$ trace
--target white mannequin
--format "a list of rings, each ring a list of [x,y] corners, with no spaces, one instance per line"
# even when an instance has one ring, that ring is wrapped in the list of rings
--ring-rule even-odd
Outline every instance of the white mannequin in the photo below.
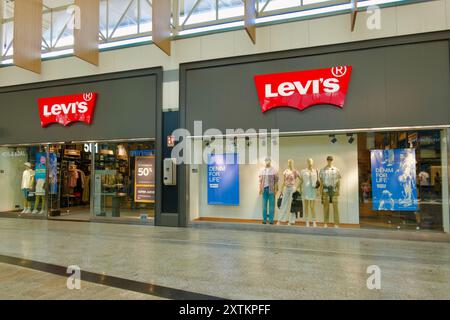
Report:
[[[334,224],[335,228],[339,228],[339,207],[338,200],[340,192],[340,183],[341,177],[340,170],[333,165],[334,160],[332,156],[327,156],[327,164],[320,172],[321,188],[321,192],[322,200],[324,208],[324,228],[328,227],[330,208],[330,203],[332,204],[333,210],[334,220]]]
[[[34,182],[34,178],[35,172],[31,169],[31,165],[29,162],[25,162],[27,163],[24,163],[25,169],[22,174],[21,189],[23,197],[23,202],[24,208],[22,212],[20,213],[31,213],[31,206],[28,200],[28,194],[31,190],[33,186]]]
[[[313,224],[313,227],[317,227],[316,220],[315,202],[317,195],[316,185],[319,178],[317,170],[313,168],[314,162],[311,158],[307,160],[307,169],[302,170],[300,176],[300,180],[302,191],[303,205],[305,213],[306,223],[306,227],[310,227],[311,219]]]
[[[281,206],[279,212],[279,219],[277,223],[279,225],[286,222],[289,215],[289,225],[295,225],[296,219],[295,213],[291,213],[292,197],[294,193],[298,186],[299,175],[298,171],[294,168],[294,160],[290,159],[288,162],[288,167],[283,173],[283,182],[281,191],[283,195]]]

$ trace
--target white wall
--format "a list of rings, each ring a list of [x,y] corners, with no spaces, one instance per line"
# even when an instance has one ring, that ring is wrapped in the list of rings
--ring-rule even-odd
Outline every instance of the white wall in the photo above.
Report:
[[[27,161],[26,157],[23,156],[19,157],[14,157],[8,156],[4,153],[12,150],[11,149],[5,148],[0,148],[0,171],[4,171],[4,173],[0,173],[0,212],[4,212],[14,210],[16,205],[22,206],[23,201],[21,193],[21,181],[24,168],[23,163]]]
[[[358,15],[355,32],[350,32],[350,18],[347,14],[257,28],[257,44],[253,45],[246,33],[242,30],[215,34],[183,39],[172,42],[172,56],[168,57],[154,45],[149,45],[109,51],[100,53],[100,67],[93,66],[74,57],[44,61],[42,75],[37,75],[13,66],[0,69],[0,87],[11,85],[67,78],[119,71],[159,66],[163,66],[165,70],[178,69],[180,63],[219,58],[301,48],[379,38],[450,29],[450,0],[438,0],[427,2],[387,8],[381,10],[381,30],[368,30],[366,25],[367,14],[363,12]],[[163,104],[165,109],[178,109],[178,82],[164,83],[164,91]]]
[[[339,205],[341,222],[349,224],[359,224],[359,204],[357,141],[352,144],[347,143],[348,136],[337,136],[338,142],[332,145],[328,136],[296,137],[280,137],[280,151],[279,155],[280,175],[287,166],[287,160],[294,159],[297,170],[305,169],[307,158],[312,158],[315,162],[315,168],[319,170],[325,166],[327,156],[332,155],[335,159],[335,166],[339,168],[343,176],[341,183],[341,192]],[[264,159],[260,159],[260,165],[240,165],[240,206],[236,207],[220,206],[211,206],[207,204],[207,169],[205,165],[199,166],[198,173],[190,173],[190,216],[192,220],[201,217],[244,219],[262,219],[262,200],[258,188],[258,174]],[[317,221],[323,221],[323,208],[318,198],[316,203]],[[246,155],[239,154],[240,158]]]

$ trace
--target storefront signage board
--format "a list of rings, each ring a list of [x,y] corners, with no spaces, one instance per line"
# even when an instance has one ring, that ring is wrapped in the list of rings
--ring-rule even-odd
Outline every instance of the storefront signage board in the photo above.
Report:
[[[135,166],[135,202],[146,203],[155,203],[155,156],[143,156],[141,157],[136,157]]]
[[[74,122],[83,122],[89,125],[92,123],[97,97],[97,93],[85,93],[83,94],[78,94],[63,96],[43,98],[39,98],[38,101],[39,112],[41,121],[41,126],[46,127],[51,124],[56,123],[66,126]]]
[[[339,66],[330,68],[272,74],[262,75],[256,75],[254,79],[262,111],[264,113],[272,109],[280,107],[290,107],[301,110],[317,105],[329,104],[343,109],[352,71],[352,66]]]

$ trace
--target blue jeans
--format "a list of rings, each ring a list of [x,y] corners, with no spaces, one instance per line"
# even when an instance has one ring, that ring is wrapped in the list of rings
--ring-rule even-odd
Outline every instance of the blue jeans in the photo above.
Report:
[[[265,187],[263,193],[263,222],[267,222],[267,205],[269,205],[269,222],[272,223],[274,222],[275,199],[275,195],[274,193],[270,193],[269,188],[270,187]]]

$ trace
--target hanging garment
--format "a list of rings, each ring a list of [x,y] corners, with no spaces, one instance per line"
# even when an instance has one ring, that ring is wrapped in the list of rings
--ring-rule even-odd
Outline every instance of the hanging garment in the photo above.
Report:
[[[82,197],[82,201],[86,203],[89,202],[90,198],[90,176],[85,176],[84,181],[84,185]]]
[[[77,185],[78,177],[79,179],[79,174],[77,170],[73,170],[75,171],[69,171],[68,178],[68,187],[71,188],[75,188]]]
[[[77,171],[79,176],[80,182],[81,184],[80,186],[83,190],[85,187],[85,173],[81,170],[78,169]]]
[[[300,192],[297,191],[293,193],[292,198],[291,213],[301,213],[303,210],[302,200],[302,196]]]

